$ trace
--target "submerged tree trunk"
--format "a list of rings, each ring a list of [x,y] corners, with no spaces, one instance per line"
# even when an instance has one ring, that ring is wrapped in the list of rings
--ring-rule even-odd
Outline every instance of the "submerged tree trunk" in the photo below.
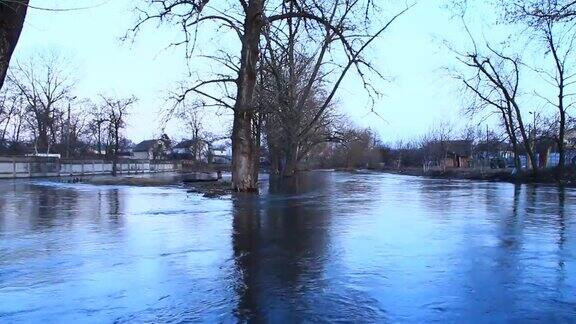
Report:
[[[281,174],[282,166],[282,157],[281,150],[274,145],[270,145],[270,142],[268,147],[269,151],[270,167],[269,174],[277,176]]]
[[[255,144],[252,132],[252,116],[247,112],[235,112],[234,117],[232,139],[232,184],[234,190],[245,192],[257,191],[257,165],[255,162],[257,158],[257,152],[255,152]]]
[[[290,146],[288,153],[286,156],[286,163],[285,167],[283,171],[283,176],[288,177],[294,176],[296,174],[298,166],[299,158],[299,144],[297,143],[292,143]]]
[[[18,1],[0,1],[0,89],[2,88],[7,72],[10,60],[19,38],[22,29],[28,6],[29,0],[22,0]]]
[[[264,0],[251,0],[245,10],[244,32],[242,44],[241,63],[237,85],[237,95],[234,110],[234,116],[232,136],[232,182],[233,190],[249,192],[257,191],[258,173],[258,163],[259,153],[257,149],[256,134],[253,128],[253,119],[255,114],[254,93],[256,83],[257,65],[259,58],[259,43],[263,21],[263,14]]]

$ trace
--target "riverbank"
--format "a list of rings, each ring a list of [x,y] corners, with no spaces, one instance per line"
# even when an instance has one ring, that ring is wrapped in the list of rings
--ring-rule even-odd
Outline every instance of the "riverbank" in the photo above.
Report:
[[[444,171],[440,170],[434,170],[426,172],[421,168],[384,169],[378,170],[385,173],[426,177],[435,178],[452,179],[473,180],[501,182],[520,183],[531,183],[552,184],[568,186],[576,186],[576,168],[572,167],[567,167],[563,178],[559,181],[556,176],[555,169],[550,169],[540,170],[538,176],[534,177],[531,173],[524,172],[517,174],[513,174],[511,169],[448,169]]]

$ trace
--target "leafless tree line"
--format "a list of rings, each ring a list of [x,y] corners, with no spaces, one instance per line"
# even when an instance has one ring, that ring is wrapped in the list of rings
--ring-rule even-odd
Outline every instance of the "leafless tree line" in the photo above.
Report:
[[[338,169],[349,170],[379,168],[382,161],[382,154],[383,145],[380,140],[378,135],[371,130],[359,127],[344,121],[338,121],[334,127],[338,129],[338,140],[323,140],[312,146],[309,150],[309,154],[304,155],[299,162],[299,168],[304,169]]]
[[[498,115],[515,155],[515,165],[520,169],[520,152],[525,152],[529,159],[533,175],[538,175],[538,160],[535,144],[538,135],[553,140],[556,144],[560,160],[557,169],[558,178],[562,177],[566,160],[566,136],[571,108],[575,105],[573,87],[576,73],[573,69],[574,63],[575,18],[576,2],[553,0],[531,0],[527,1],[512,0],[499,2],[493,6],[500,12],[500,22],[515,27],[518,32],[509,36],[511,40],[502,45],[494,45],[488,40],[480,44],[466,26],[472,44],[471,48],[464,50],[455,50],[463,67],[456,74],[472,99],[467,111],[471,114],[493,114]],[[529,126],[525,114],[529,111],[536,125],[537,108],[536,103],[541,100],[556,113],[548,116],[540,116],[538,125]],[[543,80],[541,87],[532,91],[527,90],[527,75],[535,73]],[[531,50],[544,60],[532,64],[524,56],[525,49]],[[518,44],[524,38],[526,45],[519,49]],[[531,95],[537,98],[527,100]]]
[[[122,133],[126,125],[126,117],[137,98],[117,98],[101,95],[93,100],[89,98],[81,99],[74,94],[75,79],[71,69],[65,58],[55,52],[33,55],[27,60],[17,60],[12,64],[0,96],[0,144],[7,153],[57,153],[66,158],[89,156],[107,156],[116,161],[121,150],[127,141]]]

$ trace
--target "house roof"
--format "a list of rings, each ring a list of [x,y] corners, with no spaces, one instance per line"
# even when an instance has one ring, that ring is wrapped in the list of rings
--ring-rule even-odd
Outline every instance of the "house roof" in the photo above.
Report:
[[[499,140],[493,139],[487,141],[486,140],[478,142],[475,146],[475,151],[478,152],[490,152],[494,153],[502,151],[506,151],[508,148],[508,144]]]
[[[146,152],[154,148],[155,145],[157,145],[158,140],[145,140],[141,142],[134,147],[133,152]]]
[[[174,147],[175,148],[189,148],[194,145],[195,145],[196,142],[201,140],[183,140]]]

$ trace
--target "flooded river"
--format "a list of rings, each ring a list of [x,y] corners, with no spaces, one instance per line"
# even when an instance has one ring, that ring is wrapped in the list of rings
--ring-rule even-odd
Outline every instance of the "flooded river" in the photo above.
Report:
[[[576,190],[494,183],[439,180],[379,174],[353,174],[316,171],[284,184],[262,180],[262,195],[207,199],[178,187],[152,188],[60,184],[44,180],[0,181],[0,322],[67,322],[122,323],[202,321],[207,322],[237,322],[254,321],[283,322],[352,320],[358,322],[528,322],[576,322]]]

